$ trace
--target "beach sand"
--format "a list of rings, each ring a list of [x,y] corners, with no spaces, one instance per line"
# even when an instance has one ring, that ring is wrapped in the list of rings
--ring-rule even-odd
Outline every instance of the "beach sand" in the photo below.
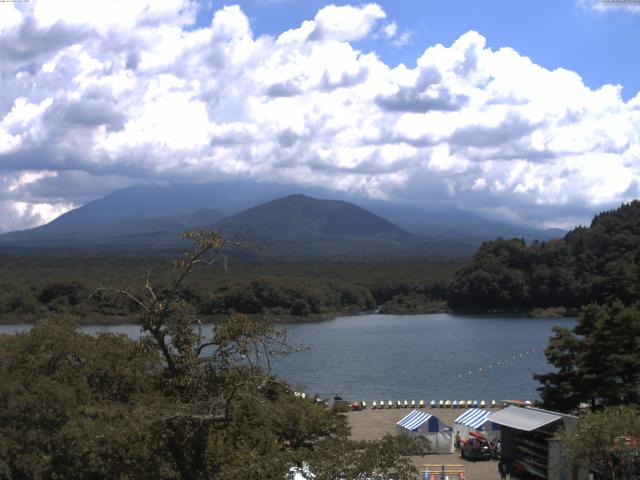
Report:
[[[378,439],[388,433],[395,434],[396,423],[412,410],[403,408],[399,409],[374,410],[368,409],[358,412],[348,412],[347,416],[351,427],[351,437],[355,440],[373,440]],[[471,461],[463,459],[456,453],[452,454],[433,454],[422,457],[414,457],[414,461],[419,468],[425,464],[438,465],[463,465],[465,469],[465,480],[495,480],[500,478],[497,466],[497,461],[493,460],[485,461]],[[423,410],[437,417],[448,426],[452,426],[454,419],[464,412],[464,410],[452,409],[437,409],[425,408]]]

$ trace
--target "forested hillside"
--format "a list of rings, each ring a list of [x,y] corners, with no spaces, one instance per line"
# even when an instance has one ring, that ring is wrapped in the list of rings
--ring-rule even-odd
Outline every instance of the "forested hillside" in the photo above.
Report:
[[[474,309],[501,310],[541,308],[556,306],[575,308],[593,302],[607,302],[616,298],[628,304],[640,297],[640,201],[633,201],[616,209],[596,215],[588,228],[580,227],[568,233],[563,239],[546,242],[534,242],[528,246],[520,239],[500,239],[484,243],[468,264],[457,272],[449,290],[449,306],[455,310]]]
[[[181,296],[202,315],[217,315],[235,312],[250,314],[267,314],[275,320],[314,318],[379,309],[385,313],[424,313],[446,310],[445,298],[448,284],[459,264],[427,262],[397,263],[386,262],[366,263],[355,262],[297,263],[271,263],[247,262],[231,259],[226,272],[221,268],[200,269],[182,285]],[[123,298],[115,299],[105,294],[109,288],[138,287],[145,284],[147,276],[152,284],[161,290],[171,281],[175,272],[165,256],[152,257],[93,255],[26,256],[0,255],[0,322],[35,321],[49,314],[71,314],[83,323],[110,322],[130,319],[135,306]]]

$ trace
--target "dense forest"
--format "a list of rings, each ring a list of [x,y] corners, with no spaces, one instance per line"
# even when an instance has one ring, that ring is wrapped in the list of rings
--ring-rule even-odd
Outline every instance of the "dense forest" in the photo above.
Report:
[[[281,263],[265,263],[231,258],[226,266],[222,264],[193,272],[181,288],[182,298],[198,310],[202,316],[219,316],[234,313],[267,315],[278,321],[293,319],[316,319],[334,315],[378,310],[384,313],[423,313],[446,310],[447,286],[459,264],[419,262],[409,263],[378,262],[372,263],[351,262]],[[129,319],[136,307],[125,298],[110,295],[111,289],[138,288],[148,280],[159,289],[171,283],[175,273],[166,254],[153,257],[140,256],[76,255],[0,255],[0,320],[5,322],[34,321],[48,314],[73,314],[81,323],[111,322]]]
[[[616,298],[627,304],[640,298],[640,201],[633,201],[616,209],[596,215],[589,228],[579,227],[570,232],[562,239],[545,242],[534,242],[528,245],[521,239],[500,239],[484,243],[468,264],[456,273],[449,290],[449,306],[455,310],[473,309],[502,310],[560,307],[575,309],[592,302],[608,302]]]
[[[57,316],[38,322],[31,331],[0,337],[0,479],[178,479],[193,480],[215,478],[230,480],[287,478],[295,470],[317,480],[356,477],[410,479],[419,473],[409,456],[425,454],[429,442],[390,436],[371,442],[349,440],[349,429],[339,405],[329,408],[314,398],[296,396],[286,382],[269,372],[269,358],[290,352],[285,333],[266,321],[235,314],[220,322],[214,332],[206,334],[197,328],[196,312],[181,292],[184,281],[205,256],[216,252],[223,241],[215,234],[195,235],[195,250],[176,264],[176,279],[157,290],[147,282],[140,293],[124,288],[119,293],[137,305],[136,316],[144,335],[138,340],[110,333],[83,334],[69,318]]]
[[[403,262],[384,261],[372,262],[263,262],[233,257],[228,265],[194,272],[182,288],[181,295],[205,317],[234,313],[268,315],[279,321],[291,319],[316,319],[334,315],[373,311],[384,313],[425,313],[447,311],[528,311],[538,308],[561,307],[575,312],[591,302],[607,302],[617,298],[627,305],[640,297],[640,202],[634,201],[617,209],[597,215],[589,228],[578,227],[561,239],[527,244],[521,239],[500,239],[484,243],[468,263],[427,261]],[[50,255],[0,255],[0,321],[33,321],[48,313],[71,313],[84,322],[110,322],[130,317],[133,310],[130,302],[107,295],[109,289],[139,285],[148,279],[159,288],[171,282],[173,271],[166,255],[146,256],[87,255],[66,253]]]

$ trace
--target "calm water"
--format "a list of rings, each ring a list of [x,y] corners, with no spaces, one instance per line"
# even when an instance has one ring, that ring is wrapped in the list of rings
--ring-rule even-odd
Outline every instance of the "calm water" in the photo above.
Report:
[[[326,322],[293,324],[287,325],[290,344],[309,349],[277,360],[273,366],[274,370],[306,392],[332,396],[337,393],[348,399],[380,400],[443,399],[538,399],[532,373],[550,370],[543,353],[554,325],[573,327],[575,319],[536,319],[511,317],[465,316],[433,314],[428,315],[369,315],[341,317]],[[105,328],[135,338],[141,333],[136,325],[119,325]],[[27,329],[27,325],[0,325],[0,333]],[[84,326],[83,330],[90,333],[103,330],[105,326]]]

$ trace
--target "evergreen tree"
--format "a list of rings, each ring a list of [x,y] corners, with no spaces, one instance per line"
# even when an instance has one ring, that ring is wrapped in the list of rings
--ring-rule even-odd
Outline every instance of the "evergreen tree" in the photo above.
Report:
[[[592,304],[586,307],[582,313],[579,321],[572,331],[558,327],[545,352],[548,360],[557,370],[551,373],[536,375],[536,379],[543,384],[539,389],[543,402],[547,407],[564,411],[572,410],[581,402],[589,402],[594,408],[599,405],[609,406],[640,403],[640,303],[627,307],[620,301],[616,301],[609,305],[603,306]]]

